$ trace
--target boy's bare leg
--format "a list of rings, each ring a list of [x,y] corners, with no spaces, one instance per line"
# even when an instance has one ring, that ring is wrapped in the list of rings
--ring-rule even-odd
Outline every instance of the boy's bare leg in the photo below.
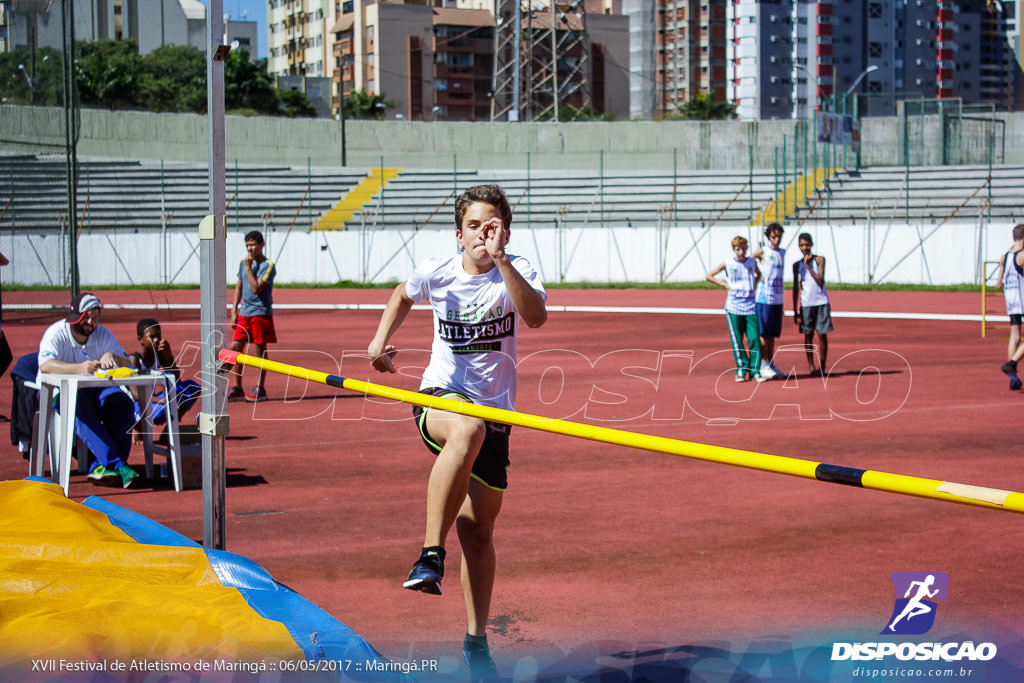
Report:
[[[815,361],[814,332],[810,334],[805,334],[805,349],[809,372],[814,372],[817,368]]]
[[[438,442],[443,444],[441,453],[437,456],[428,481],[426,527],[423,547],[443,546],[447,535],[467,498],[472,467],[486,434],[486,426],[481,419],[430,409],[427,415],[427,430]]]
[[[819,334],[819,339],[820,367],[822,373],[827,372],[828,342],[828,334]]]
[[[463,553],[461,576],[467,613],[467,633],[463,643],[463,658],[469,668],[471,680],[495,680],[499,678],[487,640],[487,626],[494,583],[496,562],[493,535],[495,521],[501,507],[503,493],[488,487],[478,480],[471,479],[469,483],[469,493],[459,514],[456,525]]]
[[[419,560],[415,563],[403,587],[436,595],[441,595],[441,580],[444,574],[445,540],[468,496],[472,468],[486,434],[486,426],[480,419],[429,409],[426,416],[426,427],[434,442],[443,445],[431,470],[427,488],[427,508],[424,541]]]
[[[502,505],[503,492],[489,488],[478,480],[470,479],[469,494],[464,503],[457,519],[457,529],[463,553],[461,576],[466,605],[468,622],[467,633],[476,636],[485,636],[495,575],[496,562],[493,541],[494,524]]]
[[[226,363],[221,366],[221,371],[230,371],[230,382],[232,386],[241,390],[242,386],[242,377],[243,365],[240,363],[232,364]],[[242,353],[245,349],[246,343],[240,340],[232,340],[229,346],[231,351]]]
[[[256,357],[263,359],[267,359],[266,352],[266,344],[254,344],[253,345]],[[263,367],[259,369],[257,388],[263,389],[265,384],[266,371]]]

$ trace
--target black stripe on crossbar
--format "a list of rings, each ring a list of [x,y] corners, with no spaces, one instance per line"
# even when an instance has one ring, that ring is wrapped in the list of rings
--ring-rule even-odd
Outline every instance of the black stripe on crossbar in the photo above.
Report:
[[[345,378],[336,375],[328,374],[326,377],[325,382],[326,384],[340,388],[344,388],[343,383],[344,385]]]
[[[815,472],[816,479],[821,481],[859,487],[863,487],[862,478],[866,470],[822,463],[817,465]]]

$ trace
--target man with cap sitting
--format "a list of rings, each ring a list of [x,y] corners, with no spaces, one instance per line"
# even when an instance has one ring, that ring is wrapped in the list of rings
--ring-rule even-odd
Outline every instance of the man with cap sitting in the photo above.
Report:
[[[40,373],[74,374],[92,374],[97,370],[131,366],[131,361],[113,334],[98,323],[102,307],[96,294],[84,292],[73,299],[67,317],[48,326],[40,342],[38,358]],[[127,489],[138,475],[127,463],[132,441],[132,429],[135,423],[133,399],[117,385],[106,388],[83,388],[78,391],[75,432],[96,458],[87,476],[95,483],[106,484],[119,481]]]

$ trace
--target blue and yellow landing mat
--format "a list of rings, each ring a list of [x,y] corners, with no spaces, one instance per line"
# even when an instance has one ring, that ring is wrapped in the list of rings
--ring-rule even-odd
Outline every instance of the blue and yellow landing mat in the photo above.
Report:
[[[358,634],[297,594],[275,582],[263,568],[244,557],[221,551],[208,551],[187,538],[144,517],[94,496],[80,504],[66,498],[58,484],[32,479],[0,482],[0,681],[146,681],[400,681],[404,678]]]

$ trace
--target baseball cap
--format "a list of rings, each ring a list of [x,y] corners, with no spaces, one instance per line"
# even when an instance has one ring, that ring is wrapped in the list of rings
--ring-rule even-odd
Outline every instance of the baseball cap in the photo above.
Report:
[[[81,321],[87,311],[96,308],[102,308],[101,302],[95,294],[87,292],[82,292],[72,300],[69,310],[66,316],[67,323],[75,324]]]

